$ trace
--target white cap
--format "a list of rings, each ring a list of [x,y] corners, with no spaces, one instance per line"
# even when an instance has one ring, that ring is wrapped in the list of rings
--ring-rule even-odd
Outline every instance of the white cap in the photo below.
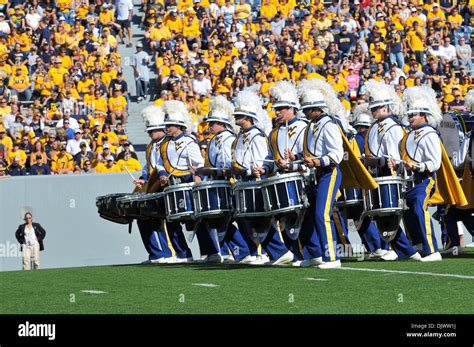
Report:
[[[110,149],[110,145],[107,143],[103,145],[103,149]]]
[[[370,115],[366,114],[361,114],[358,118],[354,123],[354,126],[363,126],[370,127],[372,122],[372,118]]]
[[[417,9],[414,7],[412,7],[411,10],[411,12],[417,12]]]
[[[204,71],[201,69],[196,72],[199,74],[204,74]]]
[[[65,21],[66,20],[64,16],[60,16],[62,17],[59,17],[59,21]]]

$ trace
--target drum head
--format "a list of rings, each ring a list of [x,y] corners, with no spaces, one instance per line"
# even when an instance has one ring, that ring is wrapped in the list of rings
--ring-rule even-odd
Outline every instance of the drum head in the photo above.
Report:
[[[443,115],[443,118],[439,126],[439,129],[444,146],[449,157],[452,158],[456,152],[457,154],[464,139],[464,132],[463,127],[461,122],[458,118],[456,114],[452,113],[447,113]]]

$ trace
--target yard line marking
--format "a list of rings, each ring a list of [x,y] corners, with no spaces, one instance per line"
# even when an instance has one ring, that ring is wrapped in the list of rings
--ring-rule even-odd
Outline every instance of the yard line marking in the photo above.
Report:
[[[82,290],[81,292],[85,293],[96,294],[105,294],[108,292],[96,290]]]
[[[376,269],[362,268],[358,268],[342,267],[339,269],[344,270],[362,271],[373,272],[391,273],[400,274],[404,274],[421,275],[439,277],[449,277],[454,278],[469,279],[474,280],[474,276],[461,275],[455,274],[444,274],[440,273],[422,272],[405,271],[397,270]]]
[[[192,285],[205,287],[214,288],[219,286],[219,285],[208,283],[193,283]]]
[[[328,279],[321,278],[317,278],[308,277],[304,278],[305,280],[316,281],[328,281]]]

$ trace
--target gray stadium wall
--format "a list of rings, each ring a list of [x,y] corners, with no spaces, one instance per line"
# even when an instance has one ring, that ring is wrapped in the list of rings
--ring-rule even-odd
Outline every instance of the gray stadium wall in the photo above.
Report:
[[[41,224],[46,230],[45,248],[40,257],[40,268],[52,268],[137,263],[147,258],[135,221],[130,235],[128,231],[128,225],[121,225],[107,221],[99,217],[95,203],[96,196],[122,192],[131,192],[134,187],[127,173],[105,174],[13,177],[0,179],[0,271],[22,270],[22,260],[15,234],[18,226],[23,223],[24,212],[31,211],[33,215],[33,220]],[[140,175],[136,172],[135,177]]]

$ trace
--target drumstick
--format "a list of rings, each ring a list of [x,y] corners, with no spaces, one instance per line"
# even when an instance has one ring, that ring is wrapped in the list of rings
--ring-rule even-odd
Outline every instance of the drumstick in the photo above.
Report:
[[[398,163],[408,163],[404,160],[397,159],[387,155],[383,155],[384,158],[385,156],[385,158],[393,160]],[[413,164],[414,166],[419,168],[420,166],[418,164],[414,163]]]
[[[122,163],[121,164],[124,169],[125,169],[132,179],[133,181],[137,181],[136,180],[135,178],[125,165]]]
[[[306,161],[302,159],[300,160],[293,161],[293,164],[301,164],[305,162]],[[309,157],[311,158],[307,158],[313,160],[318,158],[314,157]]]

